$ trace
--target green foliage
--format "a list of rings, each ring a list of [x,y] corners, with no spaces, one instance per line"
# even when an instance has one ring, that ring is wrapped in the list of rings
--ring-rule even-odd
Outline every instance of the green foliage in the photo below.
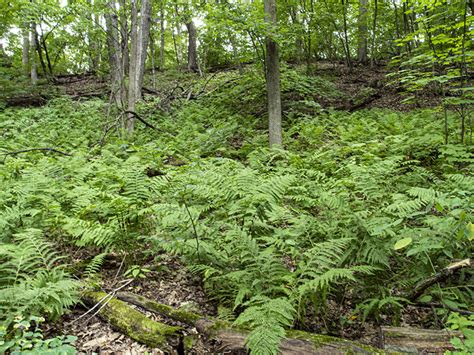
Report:
[[[462,316],[458,313],[451,313],[448,319],[449,329],[461,332],[463,336],[463,340],[455,336],[451,341],[456,350],[456,354],[468,354],[474,352],[474,316],[472,315],[466,317]],[[448,352],[449,355],[454,352]]]
[[[23,252],[30,252],[21,236],[26,233],[32,238],[43,236],[56,242],[88,250],[94,257],[85,270],[89,278],[98,272],[106,253],[148,253],[153,256],[165,252],[179,255],[192,271],[202,275],[208,294],[229,310],[225,317],[254,328],[247,344],[255,352],[272,353],[288,328],[312,318],[325,320],[328,301],[351,298],[365,318],[382,319],[382,314],[395,324],[407,301],[403,296],[416,284],[457,259],[472,255],[473,193],[471,146],[453,143],[444,145],[436,110],[423,110],[406,113],[375,109],[352,113],[320,110],[310,103],[300,111],[297,104],[289,110],[283,149],[266,149],[266,131],[260,115],[262,82],[255,72],[243,76],[223,75],[208,85],[213,94],[172,107],[170,113],[156,112],[154,101],[139,107],[160,130],[154,132],[138,125],[135,137],[124,138],[111,133],[102,147],[98,147],[105,119],[100,101],[78,103],[59,99],[40,109],[8,110],[0,114],[0,132],[5,150],[48,145],[74,154],[68,157],[38,151],[6,157],[0,166],[0,232],[2,247],[13,259],[3,267],[8,270]],[[466,282],[471,275],[469,270],[463,274],[425,292],[435,301],[465,310],[472,302],[473,292]],[[309,88],[319,80],[286,68],[288,94],[315,103],[317,98]],[[22,304],[28,312],[60,314],[71,302],[58,306],[52,295],[45,295],[43,305],[35,308],[21,290],[17,303],[8,304],[8,317],[13,318]],[[67,277],[52,258],[41,263],[51,267],[47,274],[68,288],[49,288],[66,300],[73,293]],[[136,260],[128,275],[135,277],[145,276],[144,268]],[[332,85],[324,81],[320,92],[334,92]],[[456,125],[454,115],[448,111],[448,127]],[[65,120],[72,123],[69,130],[63,130]]]
[[[0,245],[1,255],[0,278],[0,299],[1,321],[8,325],[12,320],[13,316],[22,315],[27,316],[33,314],[46,314],[54,319],[63,314],[65,310],[77,302],[77,293],[79,284],[70,277],[58,263],[61,258],[51,249],[51,245],[46,242],[40,230],[30,228],[13,235],[13,243],[4,243]]]
[[[17,354],[26,354],[30,355],[35,354],[75,354],[74,342],[78,339],[74,336],[58,336],[54,338],[44,339],[42,332],[39,325],[46,319],[33,316],[26,318],[19,316],[14,319],[11,331],[7,331],[7,328],[0,326],[0,352],[7,352],[12,355]]]

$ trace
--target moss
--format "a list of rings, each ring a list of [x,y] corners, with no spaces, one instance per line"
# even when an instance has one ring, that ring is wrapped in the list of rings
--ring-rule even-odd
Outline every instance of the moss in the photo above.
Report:
[[[171,326],[151,320],[140,312],[132,308],[123,302],[114,298],[107,303],[98,314],[107,320],[111,325],[135,340],[151,347],[168,347],[168,337],[174,336],[178,336],[177,332],[182,329],[181,327]],[[98,302],[107,295],[102,292],[89,292],[84,295],[85,298],[90,300],[94,303]]]
[[[143,305],[143,308],[147,309],[168,317],[182,322],[188,324],[194,324],[198,320],[205,317],[201,315],[182,309],[174,309],[173,307],[156,302],[150,300],[144,297],[137,295],[132,296]]]
[[[302,331],[293,330],[287,332],[287,336],[290,338],[309,341],[313,343],[315,349],[320,349],[326,346],[337,346],[338,351],[346,351],[347,354],[362,353],[366,352],[370,354],[387,354],[384,350],[376,348],[344,339],[325,335],[307,333]]]

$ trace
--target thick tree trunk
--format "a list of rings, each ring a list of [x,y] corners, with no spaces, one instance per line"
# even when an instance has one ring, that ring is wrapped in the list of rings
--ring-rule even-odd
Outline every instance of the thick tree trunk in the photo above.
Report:
[[[187,69],[194,72],[198,72],[199,70],[197,58],[197,33],[196,28],[194,22],[191,20],[185,24],[188,31],[188,58]]]
[[[359,0],[359,6],[358,29],[358,34],[359,38],[358,39],[358,61],[363,64],[366,64],[368,59],[367,52],[368,33],[367,18],[367,0]]]
[[[280,77],[279,58],[279,53],[277,44],[268,34],[266,40],[266,82],[268,105],[269,127],[269,141],[270,147],[282,145],[281,107]],[[265,21],[272,26],[277,26],[277,17],[276,0],[264,0]]]

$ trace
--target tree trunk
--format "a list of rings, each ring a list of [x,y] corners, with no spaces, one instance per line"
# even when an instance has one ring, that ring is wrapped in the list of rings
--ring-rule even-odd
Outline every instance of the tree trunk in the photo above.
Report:
[[[106,24],[106,33],[111,81],[111,96],[118,108],[123,108],[125,101],[124,74],[121,49],[118,28],[118,17],[117,15],[114,1],[110,0],[107,4],[108,12],[104,15]]]
[[[92,0],[88,1],[89,10],[86,15],[89,28],[88,29],[87,37],[88,41],[89,63],[89,71],[96,74],[98,65],[98,46],[95,39],[94,33],[94,29],[95,25],[93,14],[93,4]]]
[[[199,70],[197,59],[197,33],[196,28],[194,22],[191,20],[185,24],[188,31],[188,60],[187,67],[189,71],[198,72]]]
[[[140,19],[138,19],[138,13],[137,0],[132,0],[132,7],[131,34],[131,50],[129,76],[129,86],[128,111],[134,112],[136,102],[141,99],[141,90],[143,83],[144,74],[148,42],[149,42],[151,5],[149,0],[141,0]],[[126,127],[129,134],[133,133],[135,120],[136,116],[133,114],[129,114]]]
[[[348,33],[347,16],[348,0],[342,0],[343,12],[343,25],[344,41],[346,56],[347,65],[348,65],[350,72],[352,69],[352,63],[351,59],[349,42]]]
[[[28,24],[25,23],[22,32],[23,39],[22,44],[22,65],[25,75],[28,76],[30,70],[29,66],[30,46],[29,32],[28,28]]]
[[[129,36],[127,16],[127,0],[120,0],[120,5],[121,9],[120,16],[120,26],[121,42],[122,64],[124,75],[126,75],[129,73],[130,57],[128,44]]]
[[[279,62],[279,53],[277,44],[267,33],[266,42],[266,82],[268,105],[269,127],[269,141],[270,147],[282,145],[281,109],[280,75]],[[277,17],[276,0],[264,0],[265,21],[274,28],[277,24]]]
[[[377,21],[378,11],[378,0],[374,0],[374,11],[373,22],[372,35],[372,39],[371,62],[371,66],[372,68],[375,64],[376,60],[375,55],[376,57],[376,44],[375,46],[376,40]]]
[[[164,0],[162,0],[160,4],[160,55],[160,70],[164,70],[164,61],[165,33],[165,29],[164,8]]]
[[[363,64],[367,64],[367,39],[368,35],[367,18],[367,0],[359,0],[359,6],[358,29],[358,37],[359,35],[358,42],[358,61]]]
[[[30,30],[31,58],[30,63],[31,61],[31,73],[30,71],[31,79],[31,83],[36,86],[38,79],[37,67],[36,54],[36,46],[37,48],[36,39],[36,23],[32,22],[30,26]]]

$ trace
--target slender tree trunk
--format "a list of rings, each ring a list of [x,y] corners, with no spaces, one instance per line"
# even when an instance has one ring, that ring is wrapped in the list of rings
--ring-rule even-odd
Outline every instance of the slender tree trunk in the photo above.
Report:
[[[347,14],[348,0],[342,0],[343,10],[343,23],[344,41],[346,56],[347,64],[350,70],[352,70],[352,63],[351,59],[349,42],[348,35]]]
[[[269,125],[269,139],[270,147],[282,145],[281,107],[280,77],[279,60],[279,53],[277,43],[267,34],[266,41],[266,81],[268,105]],[[277,17],[276,0],[264,0],[265,21],[272,26],[277,26]]]
[[[32,27],[33,36],[35,39],[35,44],[34,49],[37,51],[39,60],[43,73],[47,78],[48,74],[48,71],[43,57],[42,48],[38,33],[36,28],[36,24],[35,22],[33,29]]]
[[[97,55],[98,51],[98,46],[96,42],[95,37],[93,34],[95,25],[94,21],[93,12],[93,4],[92,0],[89,0],[88,3],[89,7],[89,11],[87,14],[88,27],[89,25],[87,36],[88,41],[89,61],[89,71],[96,74],[98,65],[98,59]]]
[[[31,78],[31,83],[36,86],[38,79],[37,67],[36,54],[36,23],[33,21],[30,26],[30,39],[31,49],[30,53],[31,57],[30,59],[31,65],[31,70],[30,74]]]
[[[185,24],[188,31],[188,61],[187,66],[188,70],[195,72],[198,72],[199,70],[197,59],[197,33],[196,28],[194,22],[191,20]]]
[[[138,19],[138,8],[136,0],[132,0],[131,40],[131,53],[130,58],[129,81],[128,111],[134,112],[136,102],[141,99],[141,91],[143,83],[147,50],[149,40],[151,20],[150,21],[151,9],[150,0],[142,0],[141,2],[140,19]],[[135,120],[135,114],[129,114],[126,127],[129,134],[133,133]]]
[[[28,25],[26,22],[23,27],[22,34],[23,38],[22,45],[22,64],[23,70],[26,76],[28,76],[30,70],[29,65],[30,47],[30,43]]]
[[[41,38],[41,43],[44,50],[49,76],[53,77],[53,70],[50,58],[49,53],[46,42],[45,38],[42,35]]]
[[[164,59],[165,39],[165,29],[164,8],[164,0],[162,0],[160,4],[160,55],[160,70],[164,70]]]
[[[368,60],[367,51],[367,46],[368,48],[367,41],[368,36],[367,17],[367,0],[359,0],[359,6],[358,29],[358,33],[358,61],[363,64],[367,64],[367,58]]]
[[[181,22],[179,18],[179,15],[178,6],[176,3],[175,8],[175,12],[176,32],[176,36],[173,37],[175,44],[174,42],[176,52],[176,56],[178,64],[179,67],[183,61],[182,55],[181,40]]]
[[[156,87],[156,67],[155,58],[156,54],[155,47],[155,41],[151,30],[149,35],[150,37],[150,56],[151,60],[152,76],[152,84],[154,90]]]
[[[104,15],[106,24],[106,33],[109,62],[111,81],[111,97],[114,101],[118,108],[124,108],[125,99],[124,72],[122,57],[122,49],[120,43],[118,24],[118,18],[116,11],[114,0],[110,0],[107,4],[108,12]]]
[[[400,40],[401,37],[400,32],[399,19],[399,15],[398,8],[396,0],[393,0],[394,12],[395,21],[396,35],[396,39],[399,40]],[[397,55],[400,55],[400,45],[399,47],[397,43],[396,46],[396,51]]]
[[[371,63],[371,67],[374,67],[376,60],[376,34],[377,26],[378,6],[378,0],[374,0],[374,10],[373,23],[372,34],[372,38]]]
[[[127,11],[128,7],[127,4],[127,0],[120,0],[120,6],[121,10],[120,15],[120,26],[121,42],[122,64],[123,69],[126,76],[129,72],[130,60],[130,56],[128,44],[129,38],[128,24],[127,17]]]

